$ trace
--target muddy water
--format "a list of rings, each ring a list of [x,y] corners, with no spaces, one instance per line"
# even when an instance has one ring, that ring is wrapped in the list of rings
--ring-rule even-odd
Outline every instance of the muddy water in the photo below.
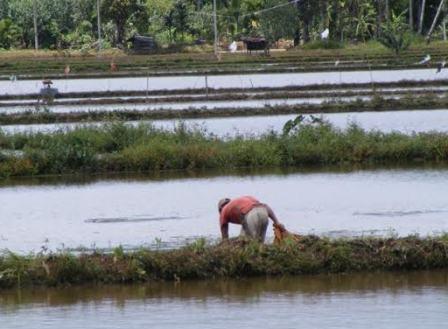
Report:
[[[38,251],[43,246],[51,249],[85,247],[109,248],[121,244],[126,248],[133,248],[141,245],[162,248],[175,247],[200,236],[214,239],[219,237],[216,202],[224,196],[234,197],[243,194],[254,195],[271,205],[288,228],[299,233],[310,233],[335,237],[373,235],[378,236],[418,234],[435,234],[448,231],[448,170],[440,169],[374,170],[346,172],[311,172],[235,175],[212,177],[178,177],[171,179],[157,179],[146,177],[127,177],[90,181],[64,182],[60,180],[35,182],[11,181],[0,188],[0,249],[7,248],[18,252]],[[231,236],[239,234],[239,226],[232,225],[230,230]],[[273,237],[270,228],[267,236]]]
[[[414,69],[412,70],[387,70],[367,71],[345,72],[341,71],[329,72],[261,74],[229,75],[208,76],[208,86],[212,88],[240,88],[263,87],[278,87],[294,85],[353,83],[386,82],[396,82],[402,80],[436,80],[447,79],[448,71],[443,71],[437,75],[434,69]],[[124,78],[80,79],[69,79],[53,80],[53,87],[62,92],[112,91],[113,90],[163,90],[184,89],[188,88],[197,89],[205,89],[205,76],[177,76],[176,77]],[[7,81],[0,81],[0,93],[13,95],[39,92],[42,87],[41,80],[20,80],[15,82]]]
[[[412,111],[398,111],[351,113],[321,114],[314,114],[319,117],[337,127],[343,129],[347,128],[349,124],[354,123],[367,130],[375,130],[386,132],[398,131],[404,133],[437,131],[442,132],[448,132],[448,110],[416,110]],[[186,119],[182,121],[175,120],[133,121],[127,123],[135,126],[141,123],[150,123],[156,127],[170,130],[182,123],[193,129],[199,129],[216,135],[220,137],[251,136],[259,135],[270,131],[281,132],[285,123],[290,119],[294,119],[297,115],[278,115],[274,116],[237,117],[200,119]],[[27,132],[44,132],[49,133],[61,130],[70,130],[79,127],[100,127],[106,122],[96,122],[91,124],[79,123],[41,124],[0,126],[2,130],[9,133]],[[311,117],[306,114],[307,121]]]
[[[443,328],[448,320],[448,272],[444,271],[429,272],[357,274],[349,275],[329,275],[274,278],[257,278],[235,281],[214,281],[170,283],[135,286],[122,286],[90,287],[25,291],[2,291],[0,298],[1,327],[10,329],[29,328],[64,328],[68,329],[89,328],[170,328],[254,328],[372,328]]]

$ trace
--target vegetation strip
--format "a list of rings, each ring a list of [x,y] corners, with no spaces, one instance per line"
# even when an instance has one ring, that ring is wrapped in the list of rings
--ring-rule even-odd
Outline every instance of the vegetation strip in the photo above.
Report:
[[[415,80],[404,80],[396,82],[382,82],[360,83],[324,84],[298,85],[294,85],[278,87],[263,87],[241,88],[208,88],[209,94],[248,93],[291,92],[313,93],[318,91],[335,92],[346,90],[368,89],[374,91],[379,89],[408,88],[425,88],[446,87],[448,84],[448,79],[439,80],[429,80],[425,81]],[[155,96],[204,95],[206,90],[203,88],[196,88],[194,89],[154,90],[147,91],[143,90],[102,91],[84,92],[74,92],[60,93],[55,96],[55,99],[76,98],[122,97],[145,96]],[[17,100],[36,99],[40,96],[37,92],[32,94],[10,95],[6,94],[0,95],[0,100]]]
[[[130,56],[122,53],[118,55],[106,55],[99,58],[92,56],[65,57],[53,52],[53,56],[28,58],[21,56],[15,57],[12,51],[9,59],[6,53],[0,66],[0,79],[8,79],[11,74],[17,75],[19,79],[33,79],[45,77],[50,78],[65,78],[64,69],[66,65],[71,65],[70,78],[83,78],[144,76],[169,76],[207,74],[260,73],[330,71],[335,69],[335,60],[339,61],[338,69],[352,71],[371,69],[409,69],[421,67],[418,63],[425,54],[430,53],[433,61],[425,66],[436,69],[437,64],[446,56],[446,46],[442,43],[427,46],[422,44],[412,49],[406,50],[398,57],[381,47],[370,49],[366,47],[327,50],[323,49],[314,50],[306,49],[274,53],[270,56],[251,56],[244,54],[222,54],[220,62],[210,53],[188,54],[174,54],[143,56]],[[110,71],[110,64],[113,60],[119,69],[115,72]]]
[[[448,134],[433,132],[408,135],[399,133],[384,133],[376,131],[366,132],[354,124],[345,130],[337,129],[326,123],[312,117],[313,123],[304,123],[301,115],[295,120],[290,120],[285,125],[282,133],[269,132],[260,136],[236,137],[222,140],[205,131],[199,130],[189,130],[182,123],[173,131],[166,131],[144,124],[134,127],[121,123],[113,123],[99,128],[91,127],[78,128],[70,131],[59,131],[51,134],[37,133],[0,134],[0,148],[10,151],[0,153],[0,177],[72,173],[142,172],[155,172],[163,170],[223,169],[246,168],[304,167],[353,164],[374,165],[429,163],[448,163]]]
[[[282,99],[286,100],[293,99],[308,99],[313,98],[324,99],[331,98],[332,103],[338,101],[338,98],[362,96],[375,96],[379,97],[388,96],[399,97],[415,95],[420,95],[438,97],[444,96],[448,93],[448,89],[430,89],[412,90],[408,91],[404,90],[374,90],[362,90],[319,92],[308,92],[292,91],[255,93],[243,94],[245,93],[219,94],[200,95],[165,97],[159,97],[109,98],[87,99],[77,99],[52,101],[48,106],[89,105],[149,104],[161,104],[174,103],[197,102],[230,101],[260,100],[275,100]],[[0,108],[32,106],[40,106],[40,103],[36,100],[29,101],[0,103]]]
[[[409,95],[396,99],[383,97],[375,95],[369,100],[357,99],[353,101],[330,101],[317,104],[273,105],[267,105],[263,107],[240,107],[218,108],[190,108],[181,110],[161,109],[136,110],[124,108],[120,110],[106,111],[93,111],[58,113],[51,112],[49,107],[39,107],[22,112],[10,113],[0,113],[0,125],[32,124],[81,122],[85,123],[103,121],[124,121],[147,120],[174,119],[203,118],[213,118],[239,116],[254,116],[288,114],[308,114],[383,111],[399,111],[423,109],[428,110],[448,108],[448,97],[438,97],[431,93],[417,96]]]
[[[235,68],[235,66],[228,68],[221,68],[212,66],[195,70],[189,69],[165,70],[161,71],[160,69],[152,70],[148,68],[136,68],[134,72],[129,70],[116,73],[110,73],[106,72],[95,74],[90,72],[85,74],[71,74],[70,79],[94,79],[103,78],[136,77],[190,76],[203,75],[207,74],[212,75],[229,75],[242,74],[295,73],[329,72],[334,71],[334,63],[331,64],[321,65],[312,64],[296,66],[290,65],[285,67],[279,66],[256,67],[252,68],[245,65]],[[405,65],[404,63],[394,64],[380,63],[382,64],[346,65],[341,65],[338,69],[352,72],[369,70],[405,70],[422,68],[414,63]],[[28,72],[28,75],[19,76],[19,80],[34,80],[44,77],[48,79],[61,79],[67,77],[60,72],[60,68],[54,72],[36,73]],[[0,75],[0,80],[8,80],[10,77],[7,72],[3,72],[3,77]],[[430,68],[436,70],[437,65],[429,65],[425,68]],[[10,72],[9,74],[14,74],[14,72]]]
[[[77,255],[66,252],[22,256],[9,252],[4,253],[0,258],[0,289],[15,287],[73,285],[88,283],[125,283],[146,282],[162,280],[177,281],[192,279],[233,278],[272,275],[293,275],[327,273],[344,273],[349,272],[390,270],[422,270],[448,268],[448,235],[432,238],[421,238],[414,236],[403,238],[385,238],[341,239],[333,240],[311,236],[303,236],[299,242],[287,240],[278,245],[263,245],[253,241],[234,241],[217,245],[209,244],[202,238],[183,248],[167,251],[143,249],[133,252],[124,252],[121,247],[115,248],[112,253],[95,252]]]

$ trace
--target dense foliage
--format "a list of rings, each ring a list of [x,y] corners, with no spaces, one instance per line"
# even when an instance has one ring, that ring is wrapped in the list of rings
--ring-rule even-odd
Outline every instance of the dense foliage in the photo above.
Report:
[[[213,29],[212,18],[213,0],[21,0],[0,0],[0,47],[6,49],[13,48],[31,48],[35,47],[34,36],[34,17],[36,17],[38,34],[38,43],[40,48],[95,48],[98,35],[97,4],[100,10],[102,36],[104,41],[103,47],[125,45],[128,38],[136,33],[154,36],[160,45],[166,45],[178,43],[200,43],[213,40]],[[325,41],[336,42],[353,42],[374,39],[391,40],[389,35],[383,36],[383,31],[390,31],[392,15],[403,15],[406,30],[425,35],[430,31],[436,17],[436,34],[445,30],[440,27],[445,24],[446,2],[441,5],[441,15],[436,15],[441,0],[400,0],[396,1],[360,0],[217,0],[218,18],[218,28],[221,42],[226,43],[244,36],[264,36],[273,42],[283,38],[293,40],[297,43],[320,40],[322,32],[329,28],[329,38]]]

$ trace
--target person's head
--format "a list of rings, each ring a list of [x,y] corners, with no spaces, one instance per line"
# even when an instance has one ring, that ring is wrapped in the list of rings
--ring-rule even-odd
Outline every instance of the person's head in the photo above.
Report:
[[[224,206],[230,202],[230,199],[228,198],[224,198],[220,200],[219,199],[218,205],[218,209],[219,213],[221,212]]]

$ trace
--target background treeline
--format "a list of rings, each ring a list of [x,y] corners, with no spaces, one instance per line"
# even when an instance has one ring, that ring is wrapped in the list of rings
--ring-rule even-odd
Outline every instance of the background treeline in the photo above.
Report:
[[[128,38],[136,33],[155,37],[159,45],[211,42],[213,38],[213,0],[0,0],[0,48],[35,48],[34,19],[36,18],[39,48],[54,49],[88,49],[98,47],[97,5],[99,1],[103,47],[118,46],[125,45]],[[282,39],[294,40],[295,45],[320,40],[322,32],[329,28],[329,38],[325,45],[374,40],[389,39],[387,33],[413,36],[433,34],[445,38],[445,17],[448,10],[447,1],[439,0],[216,0],[218,9],[218,28],[221,42],[235,40],[242,36],[264,36],[271,41]],[[399,39],[391,41],[405,44],[409,41]]]

